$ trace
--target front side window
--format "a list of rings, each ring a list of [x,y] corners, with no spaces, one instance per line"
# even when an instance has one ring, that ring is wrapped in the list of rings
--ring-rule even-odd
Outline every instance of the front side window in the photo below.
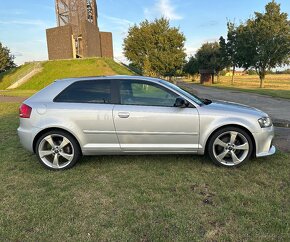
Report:
[[[132,105],[153,106],[174,107],[175,102],[178,95],[163,87],[156,84],[152,83],[137,81],[126,80],[122,80],[120,83],[120,90],[121,104],[126,105]]]
[[[83,103],[98,103],[102,104],[111,103],[111,81],[109,80],[95,80],[91,81],[82,81],[76,82],[71,85],[62,92],[56,97],[54,101],[57,102]]]
[[[181,88],[167,81],[160,79],[160,82],[165,85],[180,93],[185,96],[199,105],[202,105],[204,103],[203,100],[193,94],[189,93]]]

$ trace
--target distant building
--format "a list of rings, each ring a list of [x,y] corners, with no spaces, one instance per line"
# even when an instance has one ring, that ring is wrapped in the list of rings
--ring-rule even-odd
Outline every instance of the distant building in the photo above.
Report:
[[[100,32],[98,26],[98,14],[96,0],[56,0],[55,4],[56,6],[57,23],[58,27],[52,28],[46,30],[48,51],[49,60],[94,57],[106,57],[113,58],[113,46],[112,33],[108,32]]]
[[[215,73],[216,73],[214,69],[201,69],[199,70],[200,76],[200,83],[202,84],[209,83],[213,83],[214,81],[214,77]]]
[[[248,74],[244,71],[235,71],[235,76],[241,76],[246,75]],[[230,71],[226,73],[225,76],[233,76],[233,75],[232,71]]]

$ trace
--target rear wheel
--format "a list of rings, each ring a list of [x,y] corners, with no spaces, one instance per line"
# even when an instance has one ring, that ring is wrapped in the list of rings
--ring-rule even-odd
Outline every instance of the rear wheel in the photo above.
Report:
[[[61,170],[68,169],[74,166],[80,158],[81,154],[79,146],[77,142],[73,136],[65,132],[55,130],[57,131],[51,131],[46,133],[39,138],[36,144],[36,153],[39,160],[42,165],[49,169],[54,170]]]
[[[241,165],[248,161],[251,156],[253,149],[253,144],[251,139],[249,135],[242,129],[235,127],[227,127],[217,131],[211,138],[209,142],[208,148],[208,152],[210,157],[214,163],[220,166],[232,167]]]

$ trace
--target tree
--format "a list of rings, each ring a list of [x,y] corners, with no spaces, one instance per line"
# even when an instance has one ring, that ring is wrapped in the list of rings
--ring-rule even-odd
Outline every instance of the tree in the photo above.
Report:
[[[281,13],[279,4],[274,1],[269,2],[265,8],[266,12],[264,13],[255,12],[255,17],[251,19],[247,20],[247,22],[238,26],[235,30],[237,34],[237,39],[238,65],[246,69],[254,68],[258,74],[260,79],[260,87],[263,89],[266,72],[272,68],[289,64],[290,50],[290,24],[287,13]]]
[[[163,18],[159,19],[155,19],[152,23],[146,20],[130,28],[127,36],[124,41],[123,48],[124,46],[124,54],[131,63],[139,69],[142,70],[143,75],[156,76],[167,76],[171,77],[175,75],[177,71],[182,69],[186,56],[184,47],[185,37],[178,28],[170,27],[169,20]]]
[[[199,68],[197,60],[194,56],[191,56],[184,66],[183,69],[184,73],[188,74],[189,75],[193,76],[197,74],[198,74],[199,70]]]
[[[9,48],[6,47],[2,45],[1,41],[0,44],[0,73],[8,70],[16,66],[14,62],[14,57],[10,52]]]
[[[207,43],[203,44],[196,54],[195,57],[197,60],[198,65],[199,69],[204,69],[213,70],[216,74],[219,79],[219,73],[225,68],[227,63],[223,63],[221,53],[220,47],[218,42],[214,42],[212,43]]]
[[[237,32],[234,23],[228,22],[227,25],[228,30],[227,37],[227,42],[221,35],[219,45],[220,43],[220,48],[222,63],[223,63],[227,66],[231,66],[232,68],[232,78],[231,83],[233,86],[234,82],[234,78],[236,68],[238,64],[239,55],[238,57],[239,52],[236,50],[238,50],[237,41]]]

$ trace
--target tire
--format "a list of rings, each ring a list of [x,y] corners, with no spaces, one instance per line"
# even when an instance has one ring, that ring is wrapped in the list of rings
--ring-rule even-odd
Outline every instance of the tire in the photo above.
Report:
[[[46,168],[52,170],[63,170],[72,168],[79,160],[81,156],[81,151],[78,143],[74,137],[68,133],[63,131],[57,130],[53,130],[44,134],[37,140],[36,147],[36,154],[40,163]]]
[[[234,127],[229,126],[221,129],[215,132],[211,137],[208,144],[208,153],[211,159],[215,164],[219,166],[230,167],[238,167],[242,165],[247,162],[250,158],[252,154],[253,150],[253,143],[251,138],[248,133],[244,130],[240,128]]]

